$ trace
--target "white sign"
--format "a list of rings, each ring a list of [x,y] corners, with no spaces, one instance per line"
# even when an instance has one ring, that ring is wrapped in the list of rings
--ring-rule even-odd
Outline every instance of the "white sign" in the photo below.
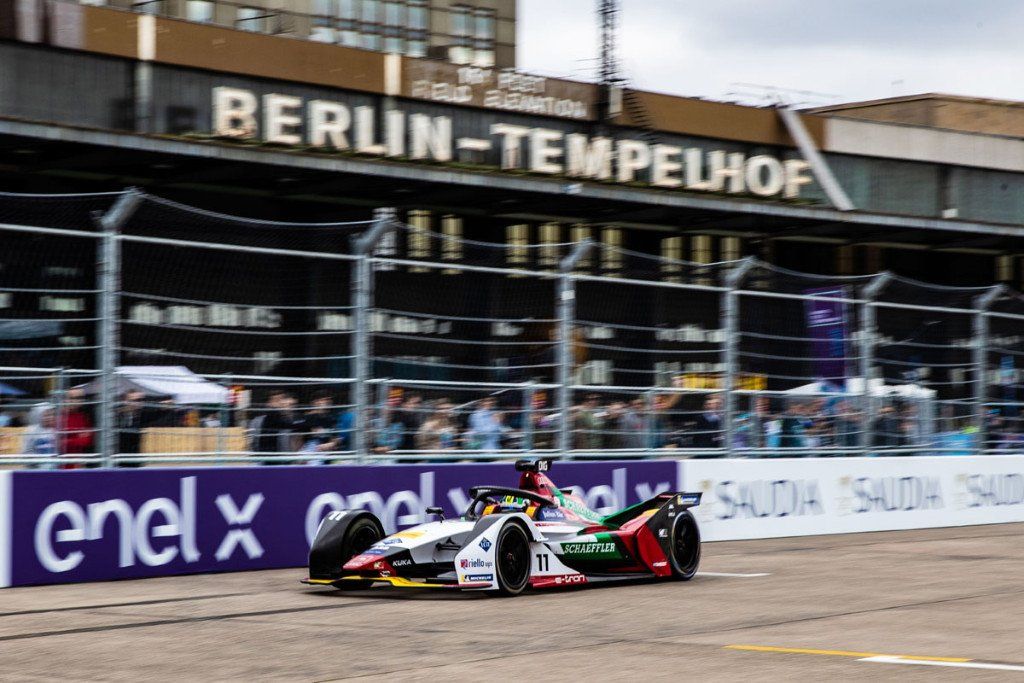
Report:
[[[1024,521],[1024,456],[938,456],[932,457],[875,458],[737,459],[679,461],[680,490],[703,492],[701,503],[694,511],[704,540],[731,540],[972,525]]]
[[[642,183],[659,188],[787,198],[799,198],[801,187],[811,182],[808,163],[801,159],[780,159],[770,155],[745,156],[741,153],[650,143],[637,139],[623,139],[564,132],[560,130],[501,123],[491,124],[488,137],[454,137],[452,118],[390,109],[384,112],[383,125],[377,126],[377,111],[371,106],[350,107],[340,102],[321,100],[306,101],[299,97],[276,94],[263,95],[262,102],[252,90],[216,86],[213,91],[213,133],[218,136],[242,140],[257,139],[288,146],[307,145],[382,157],[451,162],[456,149],[485,153],[494,152],[502,169],[621,183]]]

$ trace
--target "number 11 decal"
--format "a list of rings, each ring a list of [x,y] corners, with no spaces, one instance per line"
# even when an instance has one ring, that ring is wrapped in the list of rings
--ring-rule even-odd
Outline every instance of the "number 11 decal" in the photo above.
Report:
[[[549,571],[549,556],[539,552],[536,556],[537,561],[538,571],[544,572],[545,571]]]

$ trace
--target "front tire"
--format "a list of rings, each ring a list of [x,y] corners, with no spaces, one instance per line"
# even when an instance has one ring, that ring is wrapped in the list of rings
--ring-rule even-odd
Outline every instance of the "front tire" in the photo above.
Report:
[[[495,571],[498,587],[497,592],[504,596],[514,596],[519,594],[525,589],[529,582],[531,566],[530,540],[524,528],[515,522],[505,523],[498,535],[495,551]]]
[[[367,516],[358,518],[349,525],[345,532],[340,549],[341,564],[362,553],[376,543],[384,538],[383,528],[375,518]],[[374,584],[372,580],[359,581],[353,580],[337,581],[333,585],[340,590],[357,590],[370,588]]]
[[[699,565],[701,553],[700,534],[697,522],[689,510],[686,510],[676,516],[672,527],[670,560],[674,579],[686,581],[691,580],[696,573]]]

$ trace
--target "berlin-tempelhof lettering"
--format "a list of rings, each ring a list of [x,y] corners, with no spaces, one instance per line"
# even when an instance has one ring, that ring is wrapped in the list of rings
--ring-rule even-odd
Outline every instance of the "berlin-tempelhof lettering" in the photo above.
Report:
[[[213,90],[213,133],[218,136],[247,140],[256,139],[289,146],[306,145],[383,157],[442,162],[452,161],[456,149],[482,152],[499,151],[502,170],[527,170],[534,173],[624,183],[644,183],[654,187],[771,197],[798,198],[802,186],[811,182],[808,163],[801,159],[782,160],[770,155],[747,155],[664,144],[652,144],[636,139],[615,139],[543,128],[501,123],[491,124],[489,138],[453,137],[452,118],[389,109],[384,113],[382,131],[377,130],[377,111],[369,106],[352,107],[336,101],[310,100],[283,94],[265,94],[261,100],[250,90],[217,86]]]

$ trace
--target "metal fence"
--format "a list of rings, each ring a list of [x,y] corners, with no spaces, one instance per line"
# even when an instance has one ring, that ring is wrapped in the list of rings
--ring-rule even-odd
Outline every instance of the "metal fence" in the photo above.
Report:
[[[379,210],[351,221],[321,223],[268,221],[215,214],[130,190],[119,193],[80,195],[0,194],[0,465],[44,467],[133,466],[188,462],[273,464],[360,461],[485,460],[531,453],[557,453],[564,457],[753,457],[1010,452],[1024,442],[1019,358],[1024,355],[1024,297],[1003,287],[953,288],[911,281],[890,273],[838,278],[789,271],[752,259],[702,265],[585,240],[563,241],[528,242],[520,231],[503,243],[467,240],[448,225],[458,217]]]

